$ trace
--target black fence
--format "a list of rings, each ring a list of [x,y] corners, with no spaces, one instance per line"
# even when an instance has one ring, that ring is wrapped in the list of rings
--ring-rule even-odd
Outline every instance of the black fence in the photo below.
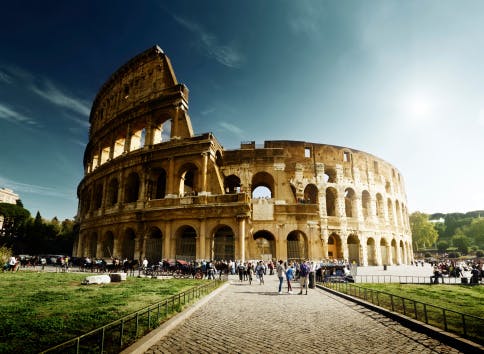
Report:
[[[172,296],[162,301],[144,308],[131,314],[65,342],[42,351],[42,353],[118,353],[152,330],[157,327],[169,318],[174,312],[178,312],[182,310],[184,306],[204,296],[219,287],[224,282],[221,280],[215,280],[211,282],[200,286],[198,286]]]
[[[323,286],[351,296],[359,298],[376,305],[404,315],[413,319],[456,334],[481,344],[484,344],[484,333],[482,330],[484,327],[484,318],[471,315],[429,304],[373,289],[366,288],[362,286],[349,283],[337,282],[327,282],[322,284]]]

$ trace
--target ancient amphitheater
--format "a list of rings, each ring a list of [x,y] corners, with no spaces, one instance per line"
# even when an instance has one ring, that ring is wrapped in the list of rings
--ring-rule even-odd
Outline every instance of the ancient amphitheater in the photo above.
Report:
[[[91,110],[89,139],[84,156],[85,175],[78,187],[80,234],[73,251],[74,256],[113,257],[136,259],[148,258],[152,262],[167,258],[204,259],[343,259],[362,265],[409,264],[413,259],[413,254],[403,177],[397,169],[386,161],[367,153],[349,148],[301,141],[266,141],[261,147],[252,142],[243,142],[237,150],[225,150],[212,133],[194,134],[188,112],[188,88],[177,81],[170,61],[160,48],[156,46],[136,56],[117,70],[101,88],[95,99]]]

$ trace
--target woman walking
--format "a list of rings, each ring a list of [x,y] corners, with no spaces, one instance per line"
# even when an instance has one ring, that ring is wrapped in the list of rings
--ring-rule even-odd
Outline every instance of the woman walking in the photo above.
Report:
[[[259,261],[257,266],[256,269],[256,274],[259,279],[261,285],[264,284],[264,278],[265,268],[262,262],[263,261]]]
[[[288,289],[288,293],[291,294],[293,293],[291,283],[291,281],[294,277],[294,269],[291,263],[286,271],[286,277]]]

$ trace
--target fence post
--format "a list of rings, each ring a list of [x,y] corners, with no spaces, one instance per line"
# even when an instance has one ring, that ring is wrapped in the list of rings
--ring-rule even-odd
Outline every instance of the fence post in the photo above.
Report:
[[[406,315],[405,299],[405,298],[402,297],[403,312],[404,315]]]
[[[105,327],[103,327],[102,332],[101,344],[101,348],[100,352],[102,353],[104,352],[104,348],[105,332]]]
[[[393,296],[394,295],[390,294],[391,306],[393,312],[394,310],[394,303]]]
[[[413,299],[414,309],[415,319],[418,320],[418,316],[417,309],[416,301],[414,300]]]
[[[424,313],[425,319],[425,323],[428,324],[428,320],[427,307],[425,303],[423,304],[424,308]]]
[[[464,337],[468,336],[467,335],[466,325],[465,318],[465,314],[461,314],[462,318],[463,332]]]
[[[124,346],[123,345],[123,341],[124,329],[124,319],[122,319],[121,323],[120,327],[121,325],[120,332],[120,347]]]
[[[446,313],[445,309],[441,309],[443,310],[443,314],[444,326],[445,331],[447,331],[447,324]]]

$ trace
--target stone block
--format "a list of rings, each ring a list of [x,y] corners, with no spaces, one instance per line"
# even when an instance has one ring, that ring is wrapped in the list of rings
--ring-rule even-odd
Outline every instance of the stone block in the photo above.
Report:
[[[127,277],[127,273],[113,273],[109,274],[112,283],[113,282],[117,282],[126,281]]]
[[[95,276],[90,276],[86,277],[82,283],[83,284],[87,285],[94,284],[106,284],[111,282],[111,279],[109,275],[93,275]]]

